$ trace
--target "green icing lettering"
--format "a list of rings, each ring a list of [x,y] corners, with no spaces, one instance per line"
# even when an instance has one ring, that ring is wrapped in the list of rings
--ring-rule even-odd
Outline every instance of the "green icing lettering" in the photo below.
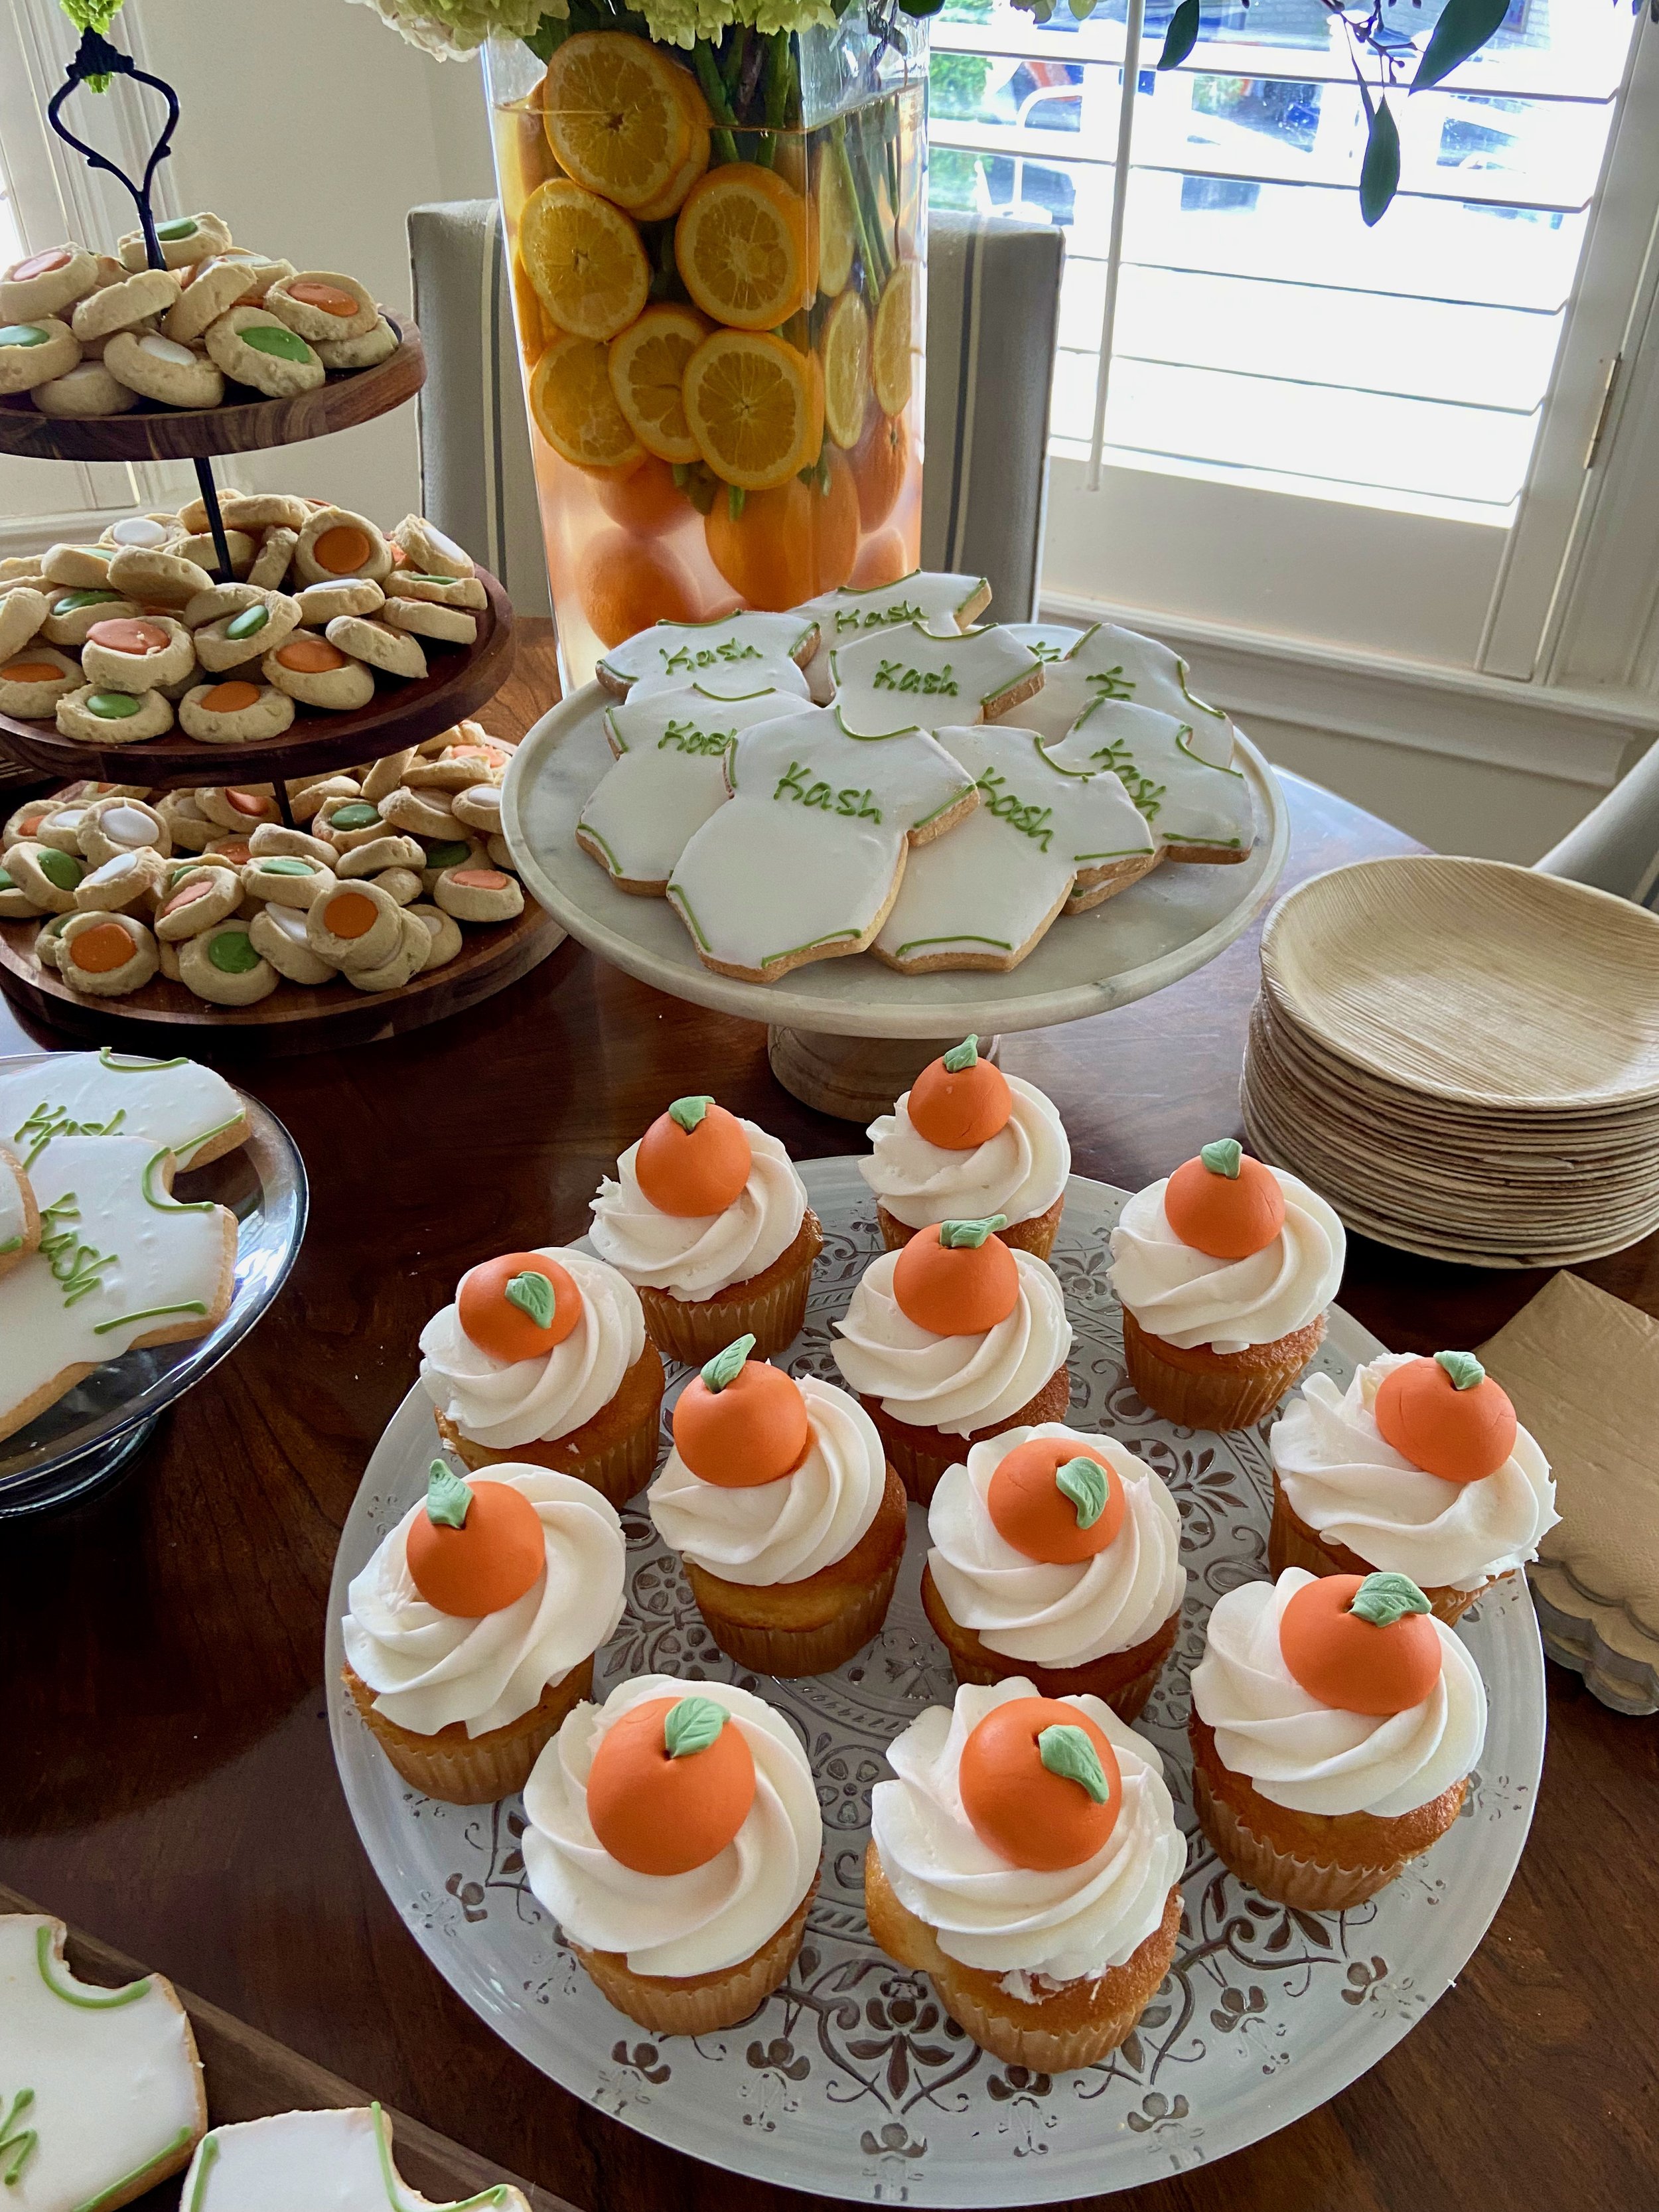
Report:
[[[733,665],[750,659],[761,659],[764,657],[757,647],[731,639],[719,645],[693,647],[683,645],[670,653],[659,647],[665,672],[691,673],[720,665]]]
[[[687,1095],[672,1102],[668,1109],[670,1118],[683,1130],[690,1133],[700,1125],[708,1109],[715,1103],[711,1094]]]
[[[1015,793],[1000,788],[1006,781],[1000,772],[988,769],[978,777],[976,787],[986,794],[985,803],[989,812],[1020,833],[1031,838],[1044,853],[1048,851],[1053,834],[1052,809],[1022,801]]]
[[[834,617],[837,635],[921,619],[923,610],[908,599],[902,599],[878,610],[838,610]]]
[[[20,2127],[19,2122],[34,2104],[34,2091],[27,2086],[17,2092],[0,2125],[0,2179],[7,2188],[15,2187],[27,2160],[37,2146],[38,2134],[34,2129]]]
[[[99,691],[89,695],[86,702],[88,711],[99,719],[119,720],[133,718],[140,712],[140,702],[133,695],[113,691]]]
[[[200,1301],[187,1301],[176,1304],[141,1310],[136,1312],[110,1319],[94,1325],[93,1334],[101,1334],[145,1319],[183,1313],[205,1316],[209,1310],[205,1304]]]
[[[775,800],[787,798],[811,809],[835,813],[845,818],[882,820],[882,813],[874,802],[873,789],[848,787],[838,791],[824,780],[807,781],[811,772],[808,764],[793,761],[786,772],[780,779],[772,795]]]
[[[71,1192],[41,1210],[40,1253],[47,1259],[52,1274],[62,1287],[65,1311],[103,1286],[98,1279],[103,1269],[118,1263],[118,1255],[100,1255],[95,1248],[80,1242],[75,1225],[81,1219],[76,1196]]]
[[[1057,1468],[1054,1479],[1058,1488],[1073,1504],[1078,1527],[1085,1530],[1093,1526],[1103,1515],[1110,1492],[1107,1472],[1096,1460],[1080,1455]]]
[[[1096,1804],[1106,1803],[1111,1795],[1109,1784],[1093,1741],[1080,1726],[1056,1723],[1041,1730],[1037,1738],[1038,1754],[1044,1769],[1079,1785]]]
[[[708,1389],[717,1394],[735,1381],[755,1346],[756,1338],[752,1334],[745,1334],[734,1340],[702,1366],[700,1377]]]
[[[156,226],[155,235],[161,241],[178,241],[195,235],[198,228],[196,219],[188,216],[173,219]]]
[[[463,1527],[472,1503],[472,1492],[469,1485],[438,1458],[430,1462],[426,1506],[428,1519],[436,1526],[457,1528]]]
[[[1006,1217],[998,1213],[988,1217],[972,1219],[947,1220],[939,1224],[939,1243],[945,1249],[980,1249],[992,1234],[1006,1225]]]
[[[735,731],[703,731],[689,722],[670,722],[658,743],[659,750],[673,746],[690,756],[721,755],[734,739]]]
[[[960,1044],[943,1054],[942,1064],[947,1073],[963,1073],[978,1063],[977,1033],[970,1033]]]
[[[1379,1627],[1389,1627],[1407,1614],[1426,1614],[1432,1611],[1428,1599],[1416,1583],[1402,1573],[1378,1571],[1365,1576],[1350,1604],[1350,1613]]]
[[[125,1118],[125,1108],[119,1109],[106,1122],[75,1121],[62,1106],[53,1106],[43,1100],[14,1133],[13,1143],[27,1142],[30,1147],[23,1164],[28,1168],[55,1135],[106,1135],[117,1133]],[[57,928],[71,917],[60,915],[50,927]]]
[[[1231,1180],[1237,1180],[1241,1172],[1243,1155],[1242,1146],[1237,1139],[1227,1139],[1209,1143],[1201,1147],[1199,1157],[1203,1167],[1212,1174]]]
[[[671,1758],[690,1755],[708,1748],[717,1740],[728,1717],[726,1708],[708,1696],[696,1693],[679,1699],[664,1717],[664,1742]]]
[[[1167,794],[1167,787],[1139,771],[1127,739],[1119,737],[1091,754],[1091,760],[1097,770],[1117,773],[1133,803],[1148,822],[1154,821]]]
[[[1109,671],[1087,675],[1085,680],[1095,691],[1095,704],[1103,700],[1128,700],[1133,697],[1134,687],[1133,681],[1125,678],[1122,667],[1120,663]]]
[[[147,1163],[141,1182],[142,1194],[146,1202],[155,1210],[165,1212],[213,1212],[216,1208],[211,1201],[179,1201],[165,1194],[158,1197],[152,1180],[156,1170],[163,1161],[172,1156],[172,1148],[164,1146],[156,1152]]]
[[[381,818],[378,807],[372,803],[358,801],[349,803],[334,811],[330,817],[330,825],[351,832],[380,823]]]
[[[1442,1352],[1435,1355],[1435,1361],[1460,1392],[1478,1387],[1486,1378],[1486,1370],[1477,1356],[1467,1352]]]
[[[938,672],[903,666],[899,661],[884,659],[879,662],[872,681],[873,689],[892,690],[902,693],[950,696],[958,696],[959,686],[952,676],[951,665],[946,662]]]
[[[303,363],[315,358],[310,347],[295,333],[281,325],[248,326],[237,333],[244,343],[258,353],[296,363]]]
[[[0,347],[32,348],[46,343],[49,334],[43,327],[33,325],[10,325],[0,329]]]
[[[547,1276],[536,1270],[526,1270],[514,1276],[506,1285],[505,1296],[508,1303],[526,1314],[538,1328],[544,1331],[550,1328],[555,1314],[556,1301],[554,1285]]]
[[[248,974],[259,964],[261,957],[252,945],[246,930],[227,930],[215,936],[208,947],[208,957],[211,964],[222,972],[232,975]]]
[[[270,618],[269,610],[264,605],[256,605],[248,606],[232,617],[226,626],[226,635],[230,639],[241,640],[255,635],[268,624]]]
[[[53,1977],[57,1963],[52,1952],[50,1927],[43,1924],[37,1929],[37,1964],[41,1980],[49,1990],[62,2000],[86,2010],[112,2010],[140,2000],[152,1986],[149,1976],[118,1989],[111,1990],[90,1987],[72,1982],[61,1983]]]

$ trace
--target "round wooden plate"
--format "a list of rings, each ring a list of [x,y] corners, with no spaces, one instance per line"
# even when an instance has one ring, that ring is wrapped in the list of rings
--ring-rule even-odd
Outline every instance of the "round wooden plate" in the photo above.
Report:
[[[272,781],[370,760],[439,734],[493,698],[510,672],[514,656],[513,611],[506,592],[492,576],[479,569],[489,602],[474,644],[460,648],[423,639],[430,673],[420,681],[389,683],[365,708],[349,714],[305,713],[278,737],[230,745],[212,745],[190,738],[177,726],[164,737],[131,744],[100,746],[62,735],[52,722],[0,715],[0,744],[40,774],[71,779],[88,777],[161,788],[224,781]]]
[[[428,1025],[490,997],[528,973],[562,944],[566,933],[553,917],[528,899],[522,913],[505,925],[464,929],[462,951],[453,960],[392,993],[362,993],[342,982],[310,989],[284,982],[266,1000],[242,1008],[209,1006],[179,983],[157,976],[140,990],[121,1000],[83,996],[69,989],[33,951],[39,919],[0,923],[0,989],[40,1022],[82,1042],[147,1054],[165,1049],[168,1032],[192,1054],[285,1056],[371,1042]]]
[[[420,331],[413,320],[387,314],[401,341],[397,351],[373,368],[331,373],[320,387],[289,398],[252,398],[204,410],[172,410],[143,401],[125,415],[78,420],[52,418],[40,413],[27,393],[0,397],[0,453],[35,459],[128,462],[198,458],[275,447],[357,427],[405,403],[425,381],[426,368]]]

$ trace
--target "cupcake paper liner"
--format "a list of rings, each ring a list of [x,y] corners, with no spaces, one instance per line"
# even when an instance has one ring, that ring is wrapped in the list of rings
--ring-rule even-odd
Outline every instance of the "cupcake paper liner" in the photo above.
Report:
[[[911,1498],[926,1508],[945,1472],[952,1466],[964,1463],[972,1444],[1012,1428],[1063,1419],[1071,1401],[1070,1371],[1062,1366],[1032,1399],[1002,1422],[964,1436],[906,1423],[885,1413],[878,1397],[860,1395],[860,1402],[875,1422],[890,1460]]]
[[[374,1710],[374,1692],[348,1665],[343,1677],[357,1709],[395,1770],[412,1788],[442,1802],[466,1806],[496,1802],[522,1790],[536,1759],[575,1705],[592,1692],[592,1660],[590,1655],[546,1689],[539,1703],[518,1720],[470,1740],[462,1723],[452,1723],[430,1737],[423,1737]]]
[[[1273,1477],[1273,1507],[1269,1538],[1268,1563],[1275,1579],[1287,1567],[1297,1567],[1320,1577],[1340,1573],[1366,1575],[1376,1570],[1346,1547],[1326,1544],[1293,1512],[1277,1471]],[[1423,1586],[1435,1617],[1448,1626],[1455,1626],[1464,1612],[1502,1577],[1491,1577],[1470,1591],[1449,1586]]]
[[[507,1449],[493,1449],[464,1436],[443,1413],[437,1414],[437,1425],[443,1442],[472,1473],[484,1473],[493,1467],[509,1464],[531,1464],[548,1467],[589,1484],[619,1510],[648,1482],[655,1467],[659,1443],[658,1399],[647,1419],[599,1449],[574,1454],[565,1449],[562,1440],[538,1440]]]
[[[820,1626],[797,1630],[751,1626],[712,1608],[698,1597],[700,1614],[718,1647],[739,1664],[759,1673],[792,1679],[828,1673],[846,1662],[880,1632],[890,1602],[902,1556],[902,1543],[890,1565],[865,1588],[848,1590],[849,1603],[834,1620]]]
[[[1270,1413],[1305,1368],[1308,1356],[1298,1341],[1295,1356],[1249,1371],[1217,1368],[1197,1370],[1178,1367],[1160,1358],[1155,1343],[1125,1308],[1123,1315],[1124,1348],[1128,1380],[1146,1405],[1161,1418],[1193,1429],[1218,1432],[1252,1427]]]
[[[1010,1248],[1022,1250],[1047,1261],[1050,1257],[1064,1207],[1064,1194],[1042,1213],[1012,1224],[997,1232],[1001,1242]],[[896,1218],[878,1202],[877,1217],[885,1250],[902,1249],[916,1231]]]
[[[756,1339],[753,1358],[765,1359],[782,1353],[803,1328],[814,1261],[823,1248],[822,1230],[810,1207],[803,1218],[802,1250],[788,1270],[775,1275],[773,1267],[751,1279],[761,1287],[748,1292],[741,1283],[704,1300],[681,1299],[646,1285],[638,1286],[648,1335],[666,1356],[691,1366],[700,1366],[742,1334],[751,1334]]]
[[[655,2034],[698,2035],[735,2026],[747,2019],[784,1980],[800,1948],[809,1910],[817,1886],[816,1875],[811,1888],[787,1923],[747,1960],[720,1973],[680,1978],[638,1975],[627,1967],[625,1954],[585,1950],[573,1944],[577,1959],[604,1996],[618,2010]]]
[[[1194,1802],[1202,1829],[1219,1856],[1236,1875],[1267,1898],[1289,1905],[1317,1911],[1340,1911],[1368,1900],[1394,1880],[1411,1861],[1407,1856],[1382,1866],[1358,1869],[1329,1865],[1285,1854],[1244,1825],[1232,1808],[1214,1792],[1201,1765],[1195,1761],[1193,1769]]]

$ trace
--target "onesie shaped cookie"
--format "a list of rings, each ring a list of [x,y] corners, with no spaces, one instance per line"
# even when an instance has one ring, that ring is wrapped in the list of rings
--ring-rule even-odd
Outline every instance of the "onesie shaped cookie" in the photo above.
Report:
[[[939,732],[938,739],[978,785],[981,804],[957,831],[912,855],[893,908],[871,949],[885,964],[911,974],[948,969],[1012,969],[1029,955],[1061,913],[1097,905],[1155,867],[1159,854],[1152,833],[1116,775],[1068,772],[1047,755],[1035,732],[982,725]]]
[[[3,1146],[0,1146],[0,1279],[12,1272],[28,1255],[38,1249],[40,1226],[39,1211],[30,1182],[20,1159]]]
[[[0,1437],[9,1436],[52,1404],[93,1370],[135,1347],[193,1340],[209,1333],[228,1312],[234,1292],[237,1233],[235,1216],[215,1204],[177,1202],[169,1195],[174,1156],[143,1138],[62,1135],[30,1155],[27,1170],[40,1215],[40,1248],[0,1282]]]
[[[1088,771],[1116,773],[1157,835],[1170,861],[1212,864],[1241,862],[1249,857],[1254,841],[1254,817],[1249,784],[1232,763],[1232,732],[1226,720],[1186,720],[1137,702],[1103,696],[1085,712],[1066,737],[1047,746],[1051,757],[1065,768]]]
[[[991,599],[990,586],[985,577],[917,569],[890,584],[859,589],[848,586],[823,592],[792,611],[797,615],[818,622],[821,642],[806,670],[812,698],[823,704],[832,697],[835,687],[830,667],[830,652],[870,630],[920,620],[939,632],[952,623],[960,630],[972,627]]]
[[[1042,689],[1044,666],[1036,653],[999,625],[963,631],[916,621],[890,626],[833,648],[830,660],[837,708],[849,733],[874,738],[908,727],[956,726],[1008,714]]]
[[[240,1095],[212,1069],[185,1058],[158,1061],[103,1048],[97,1052],[57,1054],[0,1073],[0,1144],[10,1147],[27,1165],[49,1143],[68,1136],[118,1136],[146,1139],[151,1151],[164,1146],[174,1154],[180,1170],[205,1164],[244,1144],[251,1131]]]
[[[879,931],[898,892],[910,845],[923,845],[949,830],[979,802],[973,780],[930,735],[915,728],[868,740],[848,732],[835,708],[807,708],[739,733],[724,763],[732,801],[717,810],[688,842],[669,882],[667,896],[690,933],[704,964],[717,972],[767,983],[809,962],[863,951]]]
[[[688,840],[729,797],[724,769],[726,754],[739,732],[801,710],[801,700],[769,687],[749,696],[725,699],[696,684],[621,702],[607,710],[605,728],[616,760],[587,799],[577,824],[576,842],[605,869],[620,889],[639,895],[661,896]]]
[[[208,2124],[207,2102],[190,2021],[168,1982],[155,1975],[113,1990],[82,1982],[64,1961],[65,1927],[49,1916],[21,1913],[0,1917],[0,2164],[9,2203],[22,2212],[72,2212],[78,2207],[112,2212],[186,2166]]]
[[[767,662],[792,659],[803,668],[816,648],[819,631],[815,620],[798,615],[744,611],[705,624],[659,622],[607,651],[596,666],[599,682],[619,696],[626,696],[634,682],[647,678],[678,684],[703,680],[708,671],[742,669],[753,678],[743,687],[751,690],[767,679],[763,672]]]
[[[1217,732],[1225,731],[1230,755],[1231,726],[1223,712],[1194,697],[1187,687],[1188,664],[1162,642],[1108,623],[1083,630],[1052,623],[1010,624],[1011,633],[1030,647],[1044,663],[1044,684],[1038,700],[1019,719],[1052,744],[1065,737],[1085,712],[1103,698],[1125,700],[1155,708],[1196,727],[1212,723]]]
[[[377,2102],[367,2107],[292,2112],[215,2127],[201,2142],[179,2198],[188,2212],[270,2212],[271,2207],[330,2208],[330,2212],[462,2212],[461,2205],[434,2205],[404,2180],[394,2163],[391,2122]],[[525,2197],[511,2185],[498,2185],[464,2201],[468,2212],[530,2212]]]

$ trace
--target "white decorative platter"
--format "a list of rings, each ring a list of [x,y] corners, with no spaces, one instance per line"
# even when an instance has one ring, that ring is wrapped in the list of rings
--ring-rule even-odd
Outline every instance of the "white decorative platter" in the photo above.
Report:
[[[693,1003],[770,1024],[836,1035],[907,1038],[1021,1030],[1093,1016],[1164,988],[1208,963],[1243,933],[1270,899],[1288,853],[1289,811],[1272,768],[1241,733],[1236,755],[1252,792],[1257,842],[1247,860],[1226,865],[1164,865],[1090,913],[1059,920],[1019,968],[1007,974],[969,971],[904,975],[866,956],[817,961],[767,987],[721,975],[702,966],[684,926],[665,900],[625,894],[574,841],[580,810],[612,761],[602,721],[611,696],[592,683],[538,720],[518,749],[503,787],[503,828],[527,889],[580,942],[641,981]]]
[[[1460,1820],[1431,1854],[1370,1905],[1336,1916],[1270,1905],[1222,1868],[1196,1829],[1190,1808],[1187,1680],[1212,1600],[1264,1569],[1271,1485],[1265,1431],[1196,1436],[1150,1416],[1123,1376],[1120,1312],[1107,1285],[1108,1236],[1127,1194],[1073,1176],[1054,1256],[1073,1326],[1072,1423],[1115,1435],[1168,1480],[1180,1504],[1189,1583],[1178,1647],[1139,1725],[1158,1744],[1191,1845],[1182,1927],[1172,1972],[1127,2044],[1101,2066],[1052,2077],[1006,2066],[979,2051],[942,2012],[925,1978],[898,1968],[872,1944],[863,1921],[861,1875],[871,1785],[884,1775],[884,1747],[927,1705],[951,1699],[951,1671],[919,1606],[926,1516],[913,1505],[905,1567],[883,1636],[836,1674],[798,1683],[760,1680],[733,1667],[707,1638],[678,1564],[656,1540],[641,1498],[624,1514],[631,1588],[621,1629],[596,1663],[596,1697],[637,1672],[740,1680],[764,1694],[798,1726],[817,1778],[825,1826],[824,1867],[801,1954],[787,1984],[744,2027],[706,2038],[656,2039],[609,2008],[525,1884],[520,1801],[471,1809],[439,1805],[408,1790],[379,1752],[342,1687],[339,1626],[349,1582],[423,1488],[436,1437],[425,1395],[412,1389],[379,1443],[344,1525],[331,1592],[326,1668],[334,1750],[348,1800],[370,1860],[417,1942],[469,2006],[529,2061],[578,2096],[651,2136],[732,2172],[856,2202],[957,2206],[1022,2206],[1133,2186],[1217,2159],[1286,2125],[1374,2066],[1449,1986],[1493,1919],[1523,1847],[1541,1765],[1546,1712],[1540,1636],[1524,1586],[1513,1577],[1461,1625],[1487,1683],[1492,1724]],[[804,1330],[785,1364],[833,1381],[830,1328],[880,1243],[871,1197],[850,1158],[802,1165],[825,1236]],[[1382,1346],[1339,1310],[1316,1364],[1341,1382]]]

